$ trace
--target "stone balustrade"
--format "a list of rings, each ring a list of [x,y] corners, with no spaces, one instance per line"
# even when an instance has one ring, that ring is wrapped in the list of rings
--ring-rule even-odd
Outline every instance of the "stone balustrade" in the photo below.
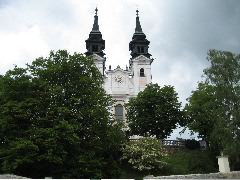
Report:
[[[185,146],[185,142],[184,141],[172,140],[162,140],[162,142],[164,146],[175,147],[184,147]]]

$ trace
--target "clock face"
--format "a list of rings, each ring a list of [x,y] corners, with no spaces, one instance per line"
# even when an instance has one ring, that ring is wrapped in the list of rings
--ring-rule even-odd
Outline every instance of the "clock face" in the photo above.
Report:
[[[122,82],[123,84],[123,77],[119,75],[117,75],[116,77],[115,75],[115,80],[116,82],[121,84]]]

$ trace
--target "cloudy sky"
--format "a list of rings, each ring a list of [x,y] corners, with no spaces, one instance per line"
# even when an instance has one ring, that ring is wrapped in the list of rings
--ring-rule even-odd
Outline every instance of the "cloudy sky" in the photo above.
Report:
[[[198,81],[200,81],[203,69],[209,65],[206,59],[208,49],[228,50],[236,53],[240,53],[240,0],[187,0],[0,0],[0,74],[4,73],[15,65],[22,66],[40,56],[47,56],[50,50],[66,49],[72,52],[85,52],[85,42],[92,27],[95,6],[100,10],[98,12],[100,29],[106,42],[106,47],[105,51],[107,59],[107,67],[111,64],[113,68],[119,65],[123,68],[127,65],[130,57],[128,46],[134,32],[135,24],[136,9],[138,8],[140,12],[140,19],[143,31],[147,35],[147,39],[151,42],[149,50],[155,60],[152,65],[152,71],[153,81],[162,85],[173,85],[178,93],[180,100],[184,104],[186,99],[196,87]]]

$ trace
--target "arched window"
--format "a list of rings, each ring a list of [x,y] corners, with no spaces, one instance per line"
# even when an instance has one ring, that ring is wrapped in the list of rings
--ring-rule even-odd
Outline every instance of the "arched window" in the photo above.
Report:
[[[123,120],[123,106],[120,104],[119,104],[115,106],[115,118],[118,120]]]
[[[140,70],[140,77],[144,77],[145,76],[144,73],[144,69],[142,67]]]

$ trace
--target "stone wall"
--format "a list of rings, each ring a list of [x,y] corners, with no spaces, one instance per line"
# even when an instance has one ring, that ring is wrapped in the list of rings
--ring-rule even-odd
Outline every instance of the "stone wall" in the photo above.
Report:
[[[26,179],[28,178],[20,176],[9,174],[2,174],[4,175],[0,175],[0,179]]]
[[[225,173],[218,173],[202,174],[196,174],[180,175],[163,176],[156,176],[158,177],[151,176],[147,176],[143,178],[146,179],[240,179],[240,171],[231,171],[233,172]]]

